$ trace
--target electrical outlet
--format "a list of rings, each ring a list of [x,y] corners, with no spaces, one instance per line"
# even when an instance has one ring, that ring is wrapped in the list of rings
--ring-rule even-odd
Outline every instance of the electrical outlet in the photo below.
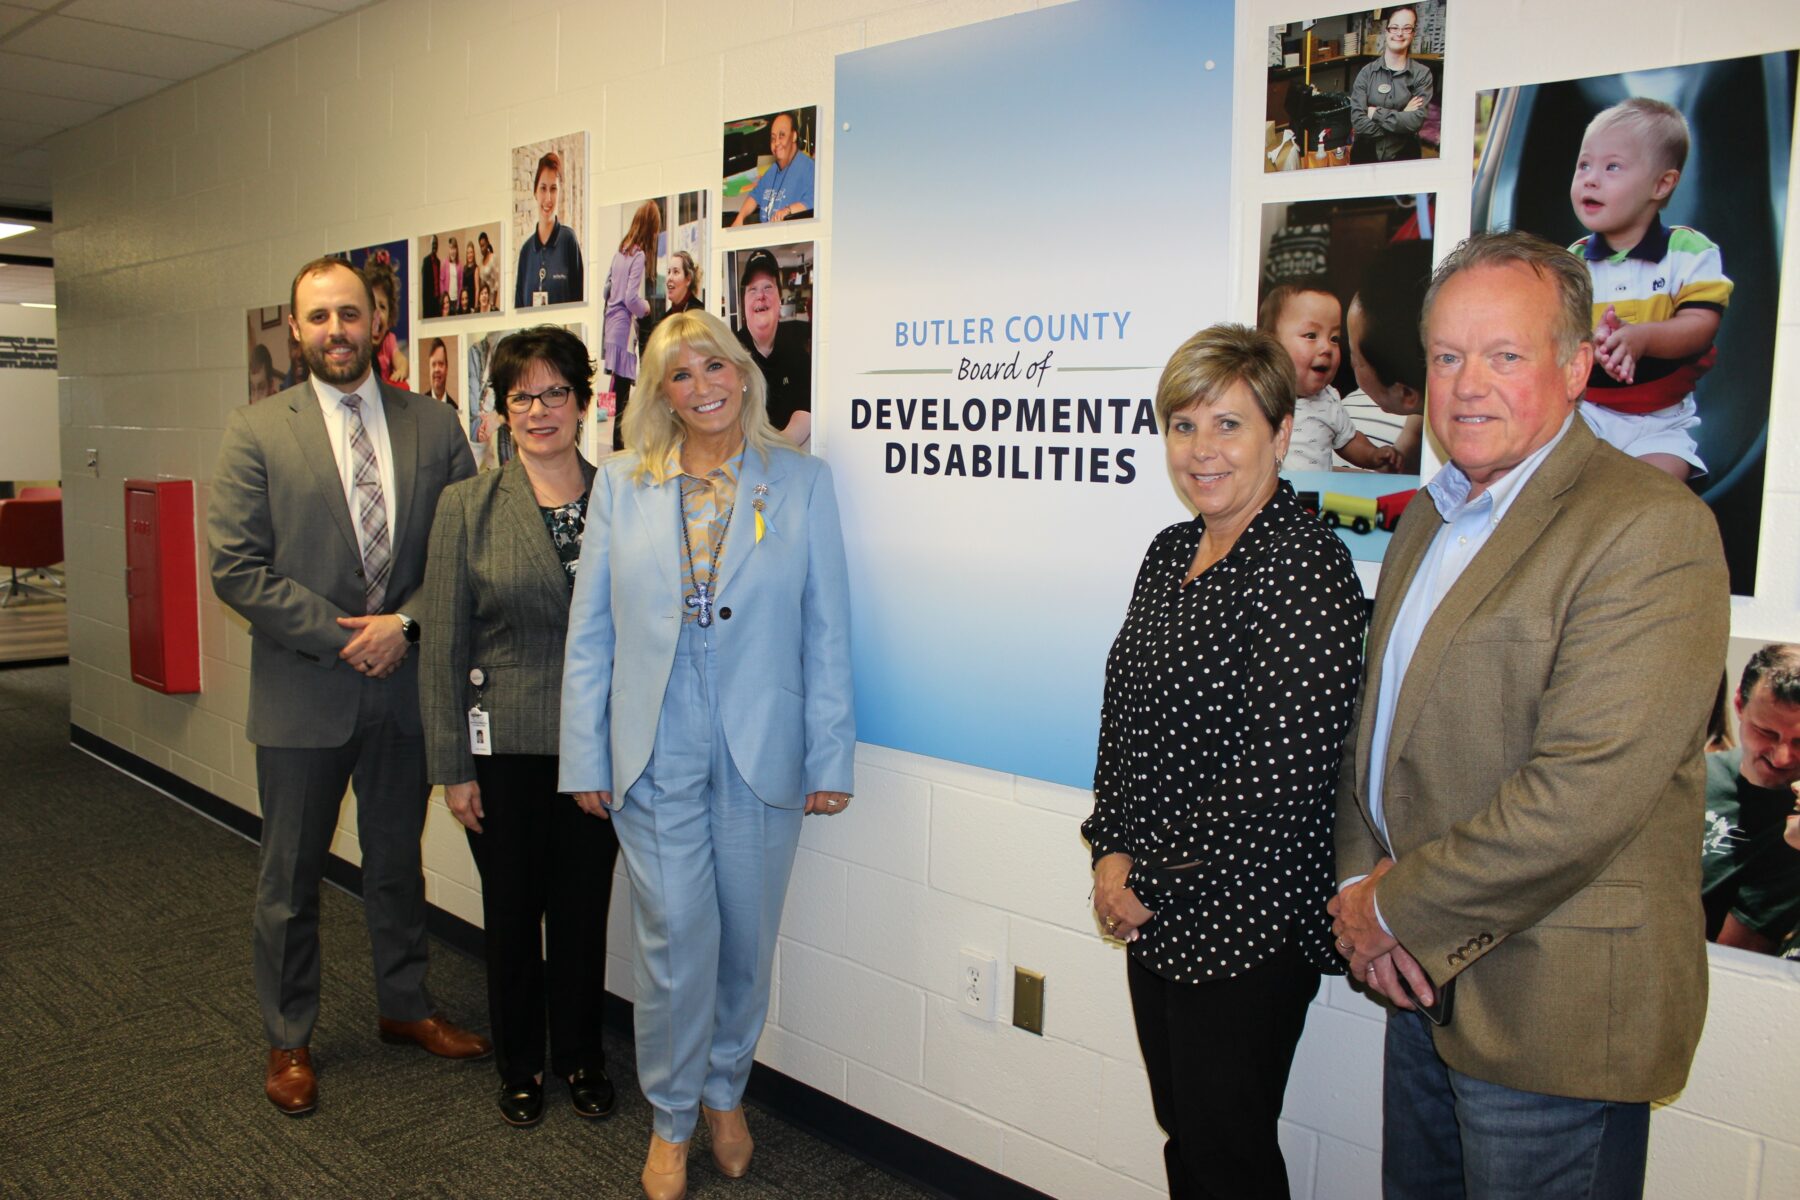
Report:
[[[985,1021],[994,1021],[996,1008],[996,959],[965,949],[960,956],[955,992],[959,1006],[964,1011]]]

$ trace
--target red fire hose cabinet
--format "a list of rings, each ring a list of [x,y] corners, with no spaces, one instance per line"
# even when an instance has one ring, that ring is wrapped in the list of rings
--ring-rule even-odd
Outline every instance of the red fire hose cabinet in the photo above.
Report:
[[[126,553],[126,583],[131,674],[135,682],[162,693],[197,693],[200,689],[199,641],[193,481],[189,480],[129,480],[125,481]]]

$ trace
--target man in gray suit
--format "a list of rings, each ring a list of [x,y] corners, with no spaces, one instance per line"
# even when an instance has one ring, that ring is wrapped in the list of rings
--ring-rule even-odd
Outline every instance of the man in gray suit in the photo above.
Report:
[[[345,262],[321,258],[302,267],[291,288],[289,322],[312,378],[256,406],[233,411],[224,436],[207,518],[216,595],[250,623],[252,650],[247,736],[255,746],[264,838],[253,944],[255,982],[269,1044],[264,1090],[273,1104],[291,1116],[316,1107],[317,1089],[308,1046],[319,1009],[319,886],[346,785],[354,781],[365,901],[384,1041],[412,1042],[444,1057],[475,1058],[490,1052],[489,1042],[438,1015],[426,990],[426,912],[419,847],[428,796],[418,704],[416,660],[408,655],[420,632],[407,610],[421,584],[432,519],[441,489],[475,471],[466,442],[450,409],[382,383],[371,370],[373,300],[365,280]]]

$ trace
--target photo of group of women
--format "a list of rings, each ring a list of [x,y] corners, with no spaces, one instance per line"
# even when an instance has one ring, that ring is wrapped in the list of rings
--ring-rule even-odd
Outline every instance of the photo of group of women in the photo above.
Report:
[[[1263,207],[1261,233],[1263,251],[1256,325],[1279,340],[1293,361],[1298,386],[1294,428],[1282,471],[1307,507],[1336,528],[1355,558],[1380,561],[1401,511],[1418,487],[1424,430],[1425,358],[1418,327],[1421,304],[1432,269],[1435,195],[1424,193],[1268,204]]]
[[[587,297],[583,248],[587,235],[588,167],[588,134],[584,131],[516,147],[512,150],[513,228],[518,257],[512,278],[514,309],[585,302]]]
[[[816,105],[726,121],[723,130],[723,146],[721,222],[726,227],[811,218],[819,214],[816,193],[818,111]]]
[[[1796,53],[1792,51],[1501,89],[1478,95],[1472,228],[1524,228],[1583,254],[1595,283],[1596,364],[1582,413],[1601,438],[1684,479],[1718,517],[1735,595],[1754,595],[1794,108]]]
[[[497,221],[489,224],[442,231],[417,238],[417,251],[420,263],[419,286],[422,320],[501,311],[503,298],[501,290],[501,225]]]
[[[1420,0],[1415,4],[1383,6],[1329,17],[1289,22],[1269,28],[1263,171],[1267,173],[1438,157],[1440,141],[1445,39],[1445,0]]]
[[[726,255],[725,317],[766,379],[770,423],[797,446],[806,447],[810,443],[812,410],[812,331],[815,243],[805,242],[737,250]]]

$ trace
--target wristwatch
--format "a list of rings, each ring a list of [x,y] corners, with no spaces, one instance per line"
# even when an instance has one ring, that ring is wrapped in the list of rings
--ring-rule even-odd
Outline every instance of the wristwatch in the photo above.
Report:
[[[401,622],[403,634],[408,643],[415,644],[419,641],[421,628],[418,621],[403,613],[397,614]]]

